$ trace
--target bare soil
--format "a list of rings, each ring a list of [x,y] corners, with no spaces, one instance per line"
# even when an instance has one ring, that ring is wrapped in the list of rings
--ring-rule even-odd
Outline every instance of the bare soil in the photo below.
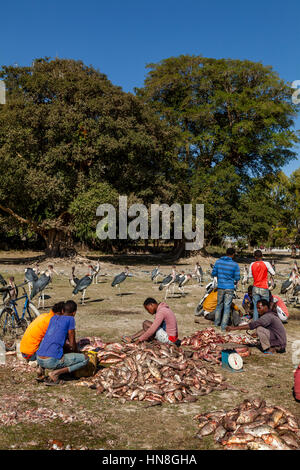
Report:
[[[7,355],[7,364],[0,367],[0,449],[50,449],[54,440],[61,441],[64,448],[68,446],[74,449],[179,449],[220,449],[210,435],[201,441],[195,437],[197,430],[196,422],[192,419],[194,415],[212,410],[231,409],[246,398],[262,397],[270,404],[284,406],[300,418],[299,404],[292,397],[293,377],[293,367],[291,359],[291,343],[300,337],[300,309],[290,308],[290,319],[286,327],[288,341],[286,354],[264,355],[256,348],[251,348],[251,356],[244,358],[244,372],[233,373],[216,366],[233,386],[246,389],[247,393],[232,390],[218,391],[199,397],[197,403],[172,404],[150,407],[144,402],[127,402],[123,404],[84,386],[79,386],[80,381],[70,380],[59,386],[50,387],[37,383],[35,368],[17,359],[14,354]],[[164,300],[165,291],[158,291],[158,285],[151,282],[150,271],[159,263],[164,274],[169,274],[172,263],[163,258],[132,255],[122,258],[100,256],[102,276],[98,277],[99,283],[91,285],[87,291],[85,305],[80,305],[80,293],[74,299],[79,303],[76,318],[76,337],[95,336],[100,337],[105,341],[120,341],[122,335],[140,331],[143,320],[151,319],[143,307],[143,301],[150,296],[160,301]],[[58,273],[46,291],[45,308],[41,312],[47,311],[56,301],[72,299],[72,288],[69,283],[72,265],[76,266],[75,275],[80,278],[87,273],[89,261],[83,254],[74,260],[44,259],[43,253],[13,252],[0,252],[0,272],[6,279],[13,274],[17,283],[24,281],[24,268],[34,265],[35,259],[40,259],[41,269],[51,262]],[[201,323],[194,323],[194,310],[205,289],[205,284],[211,280],[208,273],[201,288],[194,278],[185,288],[185,298],[178,293],[166,300],[177,316],[180,338],[187,336],[198,330],[212,326],[211,322],[201,319]],[[291,270],[293,259],[286,257],[276,256],[277,273],[275,293],[279,293],[281,284]],[[180,260],[176,263],[178,271],[193,272],[196,259],[200,262],[204,271],[208,271],[215,260],[212,256],[204,259],[198,258]],[[124,269],[127,264],[133,277],[127,278],[121,286],[121,296],[117,288],[110,287],[113,277]],[[94,262],[99,256],[91,252],[88,257]],[[240,306],[244,294],[240,290],[237,302]],[[239,260],[241,264],[251,261],[245,258]],[[23,305],[21,300],[18,306],[21,310]]]

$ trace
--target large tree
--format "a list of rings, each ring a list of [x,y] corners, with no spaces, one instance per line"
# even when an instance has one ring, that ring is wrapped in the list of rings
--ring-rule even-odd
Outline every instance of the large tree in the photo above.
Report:
[[[163,118],[181,129],[181,142],[180,153],[183,159],[188,160],[190,166],[208,168],[222,161],[230,163],[243,173],[251,171],[257,175],[271,172],[285,164],[295,156],[293,146],[299,139],[292,129],[297,107],[292,103],[291,96],[292,89],[272,69],[259,63],[246,60],[218,59],[206,58],[198,56],[183,55],[165,59],[158,63],[147,66],[150,70],[146,78],[144,87],[136,90],[137,95],[152,106]]]
[[[182,55],[178,57],[172,57],[148,65],[149,72],[145,80],[144,87],[136,90],[137,95],[146,103],[150,104],[159,116],[164,120],[180,129],[180,138],[178,142],[179,161],[186,162],[186,202],[190,201],[192,194],[194,202],[205,204],[206,221],[205,230],[205,238],[210,241],[219,240],[222,235],[231,234],[238,221],[235,215],[242,194],[244,207],[253,207],[251,197],[259,197],[257,190],[257,180],[251,184],[251,178],[261,178],[278,172],[280,168],[295,157],[294,145],[299,141],[299,134],[292,129],[297,110],[291,99],[292,89],[271,68],[259,63],[243,60],[205,58],[200,56]],[[267,234],[263,221],[258,231],[262,237]]]
[[[73,235],[87,234],[91,228],[91,210],[95,215],[97,206],[103,202],[115,202],[115,195],[133,193],[147,204],[158,198],[171,199],[175,195],[177,178],[180,170],[174,147],[176,132],[166,123],[161,121],[152,110],[133,95],[112,84],[105,75],[79,61],[46,58],[35,60],[30,67],[3,66],[0,76],[5,81],[7,93],[7,104],[0,106],[0,211],[21,224],[41,235],[45,241],[47,254],[54,256],[63,255],[73,250]],[[83,227],[85,220],[89,228],[85,231]]]

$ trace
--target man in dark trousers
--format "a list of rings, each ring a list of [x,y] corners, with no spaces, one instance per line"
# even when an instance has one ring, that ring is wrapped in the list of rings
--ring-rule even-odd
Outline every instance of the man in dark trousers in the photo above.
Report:
[[[268,272],[273,276],[276,274],[270,263],[262,259],[262,254],[261,250],[257,250],[254,252],[255,262],[251,263],[249,270],[249,278],[252,277],[253,279],[253,292],[252,290],[254,308],[253,315],[253,319],[256,320],[258,319],[258,312],[256,307],[258,300],[265,299],[269,301],[270,297],[270,292],[268,288]]]
[[[286,334],[285,329],[281,321],[275,312],[270,311],[270,304],[267,300],[263,299],[257,302],[257,308],[259,316],[259,319],[250,321],[248,325],[232,327],[228,326],[225,331],[255,329],[260,342],[262,351],[266,354],[272,354],[275,352],[284,353],[286,346]]]
[[[227,248],[226,255],[217,260],[212,271],[212,276],[217,277],[218,285],[218,303],[215,312],[215,319],[214,323],[216,327],[221,325],[221,330],[225,331],[229,321],[232,301],[234,294],[235,283],[240,280],[240,269],[237,263],[232,260],[235,254],[234,248]],[[223,318],[222,315],[222,310],[223,312]]]

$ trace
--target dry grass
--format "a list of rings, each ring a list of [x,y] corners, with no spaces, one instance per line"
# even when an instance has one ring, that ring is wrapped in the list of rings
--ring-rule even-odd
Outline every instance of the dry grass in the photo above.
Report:
[[[48,449],[50,439],[58,439],[74,448],[107,449],[210,449],[219,448],[209,436],[201,441],[195,437],[197,430],[193,416],[197,413],[225,408],[230,409],[247,397],[263,397],[269,404],[281,404],[299,417],[299,406],[292,397],[293,369],[291,358],[291,342],[299,338],[300,326],[300,312],[294,308],[291,319],[286,326],[288,339],[287,354],[265,356],[255,348],[251,348],[251,356],[244,360],[244,373],[222,372],[231,384],[248,390],[247,394],[235,391],[217,391],[199,398],[197,402],[178,405],[166,404],[145,409],[145,403],[136,402],[121,404],[117,399],[108,399],[85,387],[78,386],[76,381],[66,382],[63,386],[49,387],[34,382],[35,370],[26,366],[25,372],[13,356],[9,356],[7,366],[0,368],[0,391],[2,398],[10,394],[17,410],[31,411],[41,407],[75,417],[73,422],[67,424],[59,417],[54,420],[35,422],[28,421],[6,426],[0,424],[0,449]],[[150,274],[142,271],[151,271],[156,262],[150,259],[127,257],[124,263],[114,264],[111,258],[100,264],[107,275],[99,278],[99,284],[90,286],[87,292],[86,305],[79,306],[76,318],[77,339],[86,336],[98,336],[107,341],[120,341],[121,335],[138,331],[143,321],[150,317],[142,305],[145,298],[151,296],[162,302],[165,293],[151,283]],[[173,296],[166,301],[177,315],[180,338],[212,325],[203,319],[200,324],[194,324],[194,307],[205,290],[193,281],[186,287],[187,297]],[[52,260],[59,275],[54,278],[51,287],[47,290],[46,311],[57,301],[71,298],[72,289],[68,281],[72,265],[70,261]],[[32,257],[38,253],[12,253],[0,252],[0,272],[5,278],[14,274],[17,283],[23,282],[24,268],[29,264],[18,264],[17,258]],[[122,284],[122,296],[110,285],[114,275],[122,271],[124,264],[128,264],[135,277],[129,278]],[[291,265],[291,259],[282,258],[278,267],[279,273],[288,272]],[[195,265],[185,260],[177,263],[179,270],[192,271]],[[87,266],[76,264],[78,278],[87,273]],[[168,274],[172,265],[161,263],[161,271]],[[204,261],[204,270],[208,269],[213,257]],[[282,281],[278,277],[276,293]],[[238,303],[242,302],[242,293],[239,293]],[[48,260],[41,263],[45,267]],[[79,303],[80,295],[75,298]],[[15,263],[6,265],[6,261]],[[88,422],[83,422],[84,415]]]

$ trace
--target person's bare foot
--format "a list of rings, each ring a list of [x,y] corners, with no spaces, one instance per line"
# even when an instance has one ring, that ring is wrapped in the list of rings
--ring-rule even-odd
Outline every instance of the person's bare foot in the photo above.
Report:
[[[59,375],[54,373],[55,372],[49,372],[48,376],[51,381],[53,382],[57,382],[59,377]]]

